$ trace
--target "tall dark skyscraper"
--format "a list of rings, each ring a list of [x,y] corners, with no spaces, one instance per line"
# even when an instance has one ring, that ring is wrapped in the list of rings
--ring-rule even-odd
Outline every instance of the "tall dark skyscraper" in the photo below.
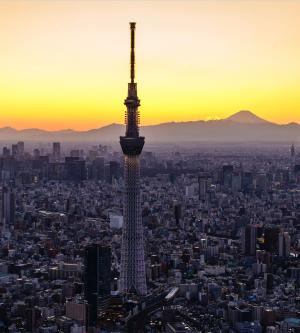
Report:
[[[89,306],[88,316],[87,323],[88,321],[88,326],[92,327],[96,325],[98,308],[110,295],[111,269],[111,248],[108,246],[99,244],[95,243],[97,244],[92,244],[86,247],[85,252],[85,297],[87,301]]]
[[[14,224],[15,216],[15,194],[13,190],[10,186],[4,185],[2,189],[1,219],[2,224],[7,226],[10,225]]]
[[[177,225],[179,225],[180,221],[182,217],[182,205],[176,201],[174,203],[174,216],[176,224]]]
[[[18,148],[17,144],[12,144],[12,149],[11,147],[12,155],[12,156],[16,157],[18,153]]]
[[[17,141],[17,153],[18,157],[22,157],[24,155],[25,149],[24,151],[25,147],[24,143],[23,141],[19,141],[18,143]]]
[[[60,142],[53,142],[53,149],[52,156],[53,154],[53,159],[55,162],[59,162],[60,161],[61,153],[61,147]]]
[[[281,257],[289,257],[290,253],[291,238],[288,232],[280,232],[278,239],[279,244],[278,245],[278,255]]]
[[[140,186],[140,157],[144,144],[144,137],[139,136],[139,114],[138,107],[141,105],[137,95],[137,85],[135,81],[135,23],[131,22],[130,25],[131,34],[130,75],[131,80],[128,86],[128,96],[124,103],[127,108],[125,120],[126,124],[126,131],[125,136],[120,137],[120,142],[124,156],[124,178],[125,182],[124,197],[124,222],[122,236],[121,273],[121,290],[124,292],[133,292],[140,295],[147,294],[145,267],[143,229],[141,215]]]
[[[257,227],[258,226],[249,224],[244,227],[242,231],[242,243],[243,253],[248,256],[255,256],[256,252],[257,232]]]
[[[201,173],[198,178],[199,191],[199,200],[206,200],[208,195],[208,184],[209,182],[207,174]]]
[[[113,181],[113,179],[119,179],[120,171],[120,166],[118,162],[114,161],[110,161],[109,166],[109,182],[112,183]]]
[[[264,238],[265,250],[271,253],[275,254],[279,253],[278,252],[279,241],[280,227],[276,226],[270,226],[266,228],[265,229],[264,234]]]
[[[224,187],[228,188],[227,189],[232,187],[233,168],[233,166],[231,165],[224,165],[222,169],[222,180]]]

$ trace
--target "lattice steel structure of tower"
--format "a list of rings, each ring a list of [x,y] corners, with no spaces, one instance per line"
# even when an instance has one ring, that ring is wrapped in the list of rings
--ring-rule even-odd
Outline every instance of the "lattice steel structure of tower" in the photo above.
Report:
[[[143,229],[141,215],[140,182],[140,164],[139,155],[141,154],[144,144],[144,137],[139,136],[139,113],[138,108],[140,105],[140,101],[137,95],[137,85],[135,82],[135,23],[130,22],[131,41],[130,64],[130,83],[128,83],[128,95],[124,103],[127,108],[125,119],[126,127],[126,131],[125,136],[120,136],[120,142],[124,157],[124,179],[125,183],[123,208],[124,210],[124,222],[122,234],[121,271],[121,290],[124,292],[133,293],[144,296],[147,292],[145,266]]]

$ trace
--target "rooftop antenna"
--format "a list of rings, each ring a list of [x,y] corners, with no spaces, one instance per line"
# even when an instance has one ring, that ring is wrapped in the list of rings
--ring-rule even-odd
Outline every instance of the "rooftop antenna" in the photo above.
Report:
[[[135,29],[136,23],[134,22],[130,22],[131,38],[131,47],[130,64],[130,73],[131,83],[134,83],[135,75]]]

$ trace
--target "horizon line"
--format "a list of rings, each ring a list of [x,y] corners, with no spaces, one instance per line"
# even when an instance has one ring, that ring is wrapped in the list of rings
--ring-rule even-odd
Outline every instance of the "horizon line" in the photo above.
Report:
[[[171,124],[182,124],[186,123],[207,122],[222,121],[227,120],[232,121],[238,123],[243,123],[242,121],[236,121],[229,119],[232,117],[243,112],[250,114],[254,118],[256,118],[267,123],[276,125],[280,126],[289,125],[293,124],[300,125],[298,122],[293,121],[286,123],[279,123],[267,120],[259,116],[251,111],[245,109],[236,112],[225,118],[220,118],[216,117],[211,119],[207,118],[208,119],[189,120],[185,121],[172,121],[172,120],[164,122],[145,125],[141,125],[140,128],[147,127],[158,126],[162,125]],[[34,127],[20,128],[7,125],[0,126],[0,129],[9,129],[17,131],[24,131],[35,130],[52,133],[55,132],[60,132],[65,131],[82,133],[97,130],[115,125],[121,126],[125,126],[125,123],[112,122],[99,127],[95,127],[82,130],[78,129],[71,128],[67,128],[55,129],[51,130],[41,127]],[[247,122],[249,124],[256,125],[259,123],[255,123]],[[246,120],[244,123],[246,124],[247,124]]]

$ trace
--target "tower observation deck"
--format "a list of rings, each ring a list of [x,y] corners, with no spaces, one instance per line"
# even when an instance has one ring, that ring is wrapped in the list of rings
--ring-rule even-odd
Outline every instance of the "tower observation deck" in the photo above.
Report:
[[[144,137],[139,136],[139,114],[138,107],[141,105],[137,95],[137,85],[135,81],[135,23],[131,22],[130,25],[131,41],[130,56],[130,81],[128,84],[128,95],[124,102],[127,108],[125,117],[126,129],[125,136],[120,136],[120,142],[124,157],[124,178],[125,184],[123,204],[124,223],[122,233],[121,266],[121,289],[123,292],[134,293],[141,295],[147,294],[145,267],[144,250],[144,240],[141,213],[140,188],[140,166],[139,155],[141,154],[144,144]]]

